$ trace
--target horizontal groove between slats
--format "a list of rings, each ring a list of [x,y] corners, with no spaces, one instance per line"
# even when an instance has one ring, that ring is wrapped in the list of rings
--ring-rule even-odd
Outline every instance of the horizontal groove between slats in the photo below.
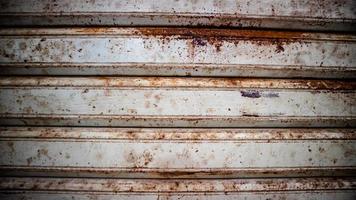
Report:
[[[246,192],[269,191],[297,191],[320,190],[333,190],[337,189],[342,190],[348,190],[355,189],[355,178],[350,178],[339,179],[337,178],[312,178],[278,179],[252,179],[238,180],[234,179],[226,180],[156,180],[149,180],[139,179],[135,180],[131,179],[70,179],[63,178],[61,179],[48,178],[0,178],[0,188],[3,190],[15,189],[19,190],[50,191],[75,191],[108,192]]]
[[[356,36],[352,34],[332,33],[324,34],[326,33],[300,32],[276,31],[252,30],[243,30],[221,29],[191,28],[176,28],[172,27],[168,28],[144,27],[136,27],[114,28],[100,27],[78,28],[75,27],[71,28],[17,28],[4,28],[0,29],[0,35],[3,36],[45,36],[62,36],[66,35],[70,37],[73,36],[106,36],[110,37],[110,35],[131,36],[145,37],[146,36],[169,36],[181,38],[192,38],[196,37],[201,38],[209,37],[241,39],[252,40],[257,39],[272,39],[303,40],[319,40],[352,42],[356,41]]]
[[[163,128],[158,128],[154,129],[150,128],[70,128],[59,128],[21,127],[0,127],[0,140],[6,138],[12,138],[45,139],[49,138],[56,139],[80,139],[84,140],[91,139],[116,140],[191,140],[195,141],[204,140],[221,140],[225,141],[246,140],[355,140],[356,138],[355,129],[272,129],[230,129],[226,128],[218,129],[205,129],[199,128],[189,129],[183,128],[179,129]]]
[[[0,80],[0,87],[13,86],[40,87],[113,87],[117,88],[124,87],[162,87],[205,88],[255,88],[278,89],[302,89],[325,90],[356,90],[356,81],[329,80],[297,79],[282,79],[232,78],[196,78],[188,77],[184,78],[174,77],[86,77],[88,78],[80,77],[31,77],[19,76],[17,77],[2,77]]]
[[[280,168],[276,167],[262,168],[207,168],[193,168],[189,169],[179,168],[170,168],[166,169],[156,168],[144,168],[140,167],[128,168],[112,167],[114,168],[100,167],[54,167],[32,166],[10,166],[0,165],[1,177],[9,177],[13,176],[22,177],[70,177],[74,178],[78,177],[99,178],[127,178],[131,179],[144,178],[148,178],[152,179],[156,178],[163,179],[171,179],[175,178],[180,179],[190,179],[195,178],[208,179],[237,178],[241,179],[250,178],[290,178],[303,177],[307,178],[314,177],[353,177],[356,172],[356,167],[351,167],[347,166],[343,167],[335,167],[331,166],[319,167],[311,167],[307,166],[303,167],[296,167]]]
[[[321,128],[326,127],[333,128],[356,127],[356,117],[343,116],[333,117],[297,117],[293,116],[287,117],[261,117],[247,116],[241,117],[211,116],[196,116],[192,117],[182,116],[142,116],[134,115],[130,116],[102,115],[20,115],[2,114],[0,117],[0,125],[19,126],[68,126],[91,127],[98,126],[102,127],[106,126],[113,127],[149,127],[182,128],[192,128],[196,127],[213,128],[252,128],[256,127],[261,128],[281,128],[285,127],[296,128],[303,128],[308,127]]]
[[[329,66],[319,66],[317,69],[315,66],[297,65],[269,65],[263,64],[259,65],[243,64],[203,64],[189,63],[186,64],[174,63],[107,63],[103,62],[99,63],[50,63],[46,62],[38,63],[20,63],[0,63],[0,75],[41,75],[46,76],[50,75],[73,76],[104,75],[126,74],[128,76],[155,76],[159,77],[166,76],[188,76],[205,77],[211,75],[219,77],[249,77],[254,78],[263,77],[285,78],[285,74],[290,74],[289,78],[303,78],[307,77],[312,78],[353,78],[356,73],[356,68],[351,67]]]
[[[43,191],[32,191],[10,190],[6,190],[0,193],[0,198],[2,197],[11,200],[16,200],[21,199],[26,200],[28,199],[47,200],[50,194],[52,198],[69,199],[90,199],[90,198],[98,200],[117,199],[117,198],[124,199],[147,200],[169,200],[173,199],[188,200],[202,198],[212,200],[219,200],[223,199],[228,200],[242,199],[242,198],[251,200],[270,199],[278,198],[283,199],[316,199],[318,198],[326,200],[333,200],[337,199],[350,200],[354,200],[354,191],[350,190],[320,190],[298,191],[280,191],[258,192],[178,192],[162,192],[154,193],[132,192],[91,192],[89,191],[81,192]]]
[[[322,22],[326,23],[329,22],[344,22],[344,23],[356,21],[356,19],[351,17],[347,18],[328,17],[320,18],[322,17],[304,16],[297,16],[299,15],[291,16],[285,16],[263,15],[243,14],[235,15],[237,14],[221,13],[210,13],[176,12],[172,13],[172,12],[127,12],[123,11],[117,12],[100,12],[96,11],[86,12],[80,11],[68,12],[56,11],[54,10],[50,12],[7,12],[1,11],[0,16],[9,17],[13,17],[38,16],[43,17],[47,16],[50,17],[54,16],[71,17],[75,16],[77,17],[84,16],[88,17],[103,16],[117,16],[146,17],[171,17],[182,18],[186,17],[195,18],[214,18],[219,19],[223,18],[232,19],[244,19],[248,20],[257,19],[273,19],[297,21],[302,20],[307,21]]]

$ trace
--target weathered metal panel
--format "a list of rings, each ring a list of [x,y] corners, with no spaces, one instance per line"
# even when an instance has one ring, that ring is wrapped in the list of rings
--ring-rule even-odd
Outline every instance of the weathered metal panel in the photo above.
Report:
[[[260,77],[296,77],[329,78],[356,78],[356,39],[354,35],[292,32],[202,29],[172,28],[109,28],[35,29],[0,29],[0,74],[9,75],[111,75],[198,76],[229,76]]]
[[[0,0],[0,24],[13,26],[16,25],[42,25],[46,26],[51,25],[84,25],[157,26],[218,26],[241,27],[266,28],[297,29],[342,31],[354,31],[356,22],[356,3],[352,0],[300,0],[296,1],[292,0],[271,0],[267,1],[255,0],[227,0],[223,1],[209,0],[161,0],[149,1],[127,0],[99,0],[95,1],[79,0],[74,1],[68,0],[55,1],[49,0]]]
[[[47,192],[41,191],[39,192],[23,191],[18,192],[14,191],[8,191],[0,192],[0,198],[8,200],[49,200],[47,199],[56,200],[93,200],[91,199],[100,200],[110,200],[114,199],[127,200],[220,200],[222,199],[227,200],[246,199],[250,200],[273,199],[286,199],[290,200],[311,199],[334,200],[354,200],[356,196],[354,192],[350,190],[341,190],[327,191],[289,191],[277,192],[273,191],[267,192],[256,192],[252,193],[248,192],[238,193],[240,192],[220,193],[213,193],[209,192],[203,193],[197,193],[191,192],[178,194],[174,193],[145,194],[137,193],[101,194],[86,192],[82,193],[68,192]]]
[[[271,0],[267,1],[253,0],[158,0],[154,1],[122,0],[26,0],[0,0],[0,113],[0,199],[187,199],[356,199],[356,50],[356,3],[352,0]],[[237,27],[247,27],[252,29],[231,29]]]
[[[334,127],[355,126],[355,105],[356,97],[354,81],[266,79],[214,78],[138,78],[132,77],[82,78],[74,77],[70,78],[62,77],[10,77],[0,79],[0,110],[1,116],[0,123],[4,125],[44,125],[107,126],[164,127],[323,127]]]
[[[210,180],[206,179],[184,180],[126,179],[76,179],[60,178],[56,179],[52,178],[0,178],[0,196],[9,199],[66,199],[114,199],[118,198],[123,199],[157,199],[161,200],[166,199],[175,200],[182,199],[209,199],[213,200],[218,199],[276,199],[336,199],[350,200],[356,198],[355,187],[356,183],[354,178],[346,178],[342,179],[330,178],[310,178],[302,179],[298,178],[282,179],[226,179]]]
[[[9,127],[0,129],[0,171],[2,175],[22,176],[97,177],[144,178],[227,178],[260,177],[294,177],[347,176],[354,175],[356,171],[356,135],[354,129],[136,129],[108,128],[15,128]]]

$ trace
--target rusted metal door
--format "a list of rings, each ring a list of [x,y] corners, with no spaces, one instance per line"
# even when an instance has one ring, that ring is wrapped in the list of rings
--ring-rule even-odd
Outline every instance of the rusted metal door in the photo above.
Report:
[[[142,76],[222,76],[245,77],[272,77],[289,78],[293,77],[306,78],[355,78],[356,48],[356,36],[349,33],[330,34],[305,32],[244,30],[181,28],[159,28],[54,28],[50,29],[38,28],[8,28],[0,30],[2,50],[0,54],[1,61],[0,66],[3,69],[0,74],[23,75],[119,75]]]
[[[238,27],[261,28],[274,28],[312,30],[347,31],[356,31],[355,22],[356,3],[352,0],[278,0],[270,0],[266,1],[258,0],[178,0],[156,0],[152,1],[136,0],[78,0],[74,1],[68,0],[1,0],[0,24],[9,26],[18,25],[77,25],[81,26],[96,25],[106,25],[110,26],[114,25],[125,26],[215,26]]]
[[[246,199],[356,199],[356,67],[355,2],[351,0],[337,1],[283,1],[279,0],[261,1],[212,1],[190,0],[140,1],[98,0],[94,1],[0,0],[0,87],[0,199]]]

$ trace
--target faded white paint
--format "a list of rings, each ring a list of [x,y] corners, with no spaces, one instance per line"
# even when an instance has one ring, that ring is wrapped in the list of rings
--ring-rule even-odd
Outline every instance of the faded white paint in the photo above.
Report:
[[[287,0],[283,1],[279,0],[271,0],[267,1],[255,0],[227,0],[223,1],[207,0],[157,0],[153,1],[111,0],[89,1],[81,0],[73,1],[67,0],[57,1],[43,0],[39,1],[33,0],[14,0],[12,1],[2,0],[0,6],[0,14],[2,15],[1,24],[10,25],[121,25],[148,25],[152,26],[165,25],[197,26],[195,25],[216,26],[251,27],[266,28],[302,29],[321,30],[355,30],[353,26],[355,23],[355,3],[351,0],[335,1],[337,0],[325,0],[321,1],[313,0],[301,0],[297,1]]]

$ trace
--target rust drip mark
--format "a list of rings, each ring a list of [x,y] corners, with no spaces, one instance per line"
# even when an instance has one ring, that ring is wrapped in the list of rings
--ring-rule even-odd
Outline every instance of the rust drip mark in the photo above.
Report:
[[[216,47],[215,48],[217,52],[221,51],[221,47],[223,44],[223,40],[219,38],[215,37],[216,38],[209,38],[208,42],[212,45]]]
[[[251,90],[247,90],[249,91],[241,91],[241,95],[242,97],[253,98],[259,98],[261,97],[261,93],[260,95],[259,91]]]

